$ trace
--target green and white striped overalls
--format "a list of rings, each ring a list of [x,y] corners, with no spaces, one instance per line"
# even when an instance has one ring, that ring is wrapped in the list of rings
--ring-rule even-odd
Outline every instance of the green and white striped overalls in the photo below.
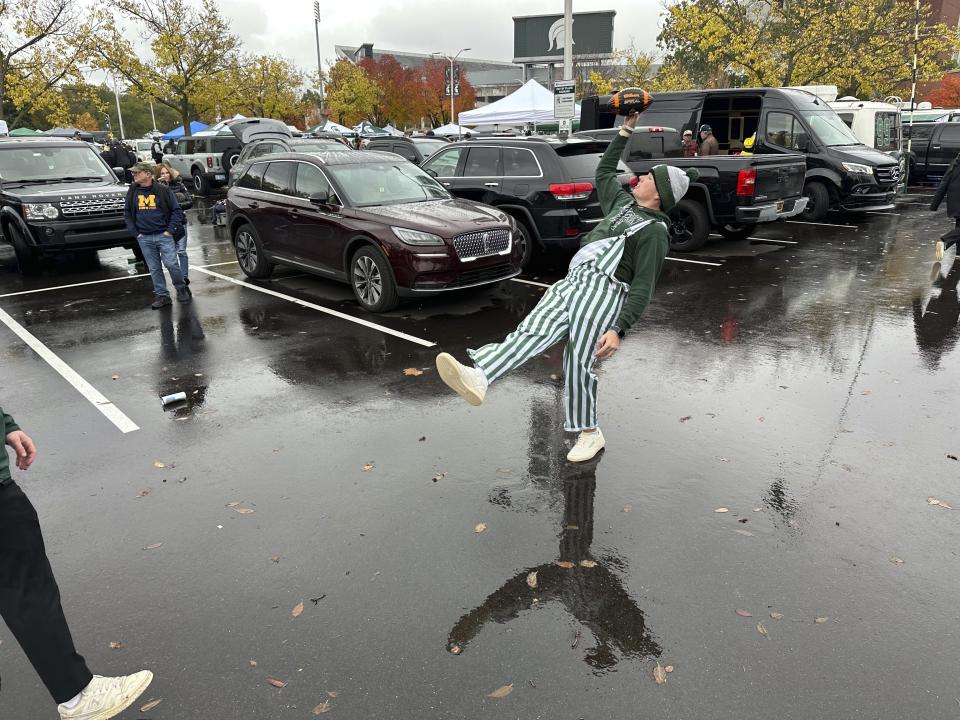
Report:
[[[594,354],[599,337],[615,324],[629,288],[627,284],[614,277],[622,256],[626,238],[655,220],[647,220],[627,228],[621,235],[594,241],[581,248],[572,261],[567,276],[551,286],[534,309],[503,342],[489,344],[476,350],[467,350],[468,354],[490,383],[567,337],[568,341],[564,353],[565,385],[564,390],[565,428],[568,432],[597,427],[596,398],[598,379],[593,372]]]

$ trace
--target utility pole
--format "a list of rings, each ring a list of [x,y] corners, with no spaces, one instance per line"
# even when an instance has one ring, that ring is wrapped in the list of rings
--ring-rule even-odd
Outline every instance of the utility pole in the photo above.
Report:
[[[904,189],[907,190],[910,174],[910,163],[912,156],[912,148],[913,128],[916,100],[916,94],[918,74],[918,50],[920,18],[920,0],[915,0],[915,17],[913,51],[913,59],[910,106],[911,113],[910,122],[910,132],[908,138],[905,168]]]
[[[151,99],[149,104],[151,113],[152,125],[152,129],[158,130],[154,112],[154,105]]]
[[[572,27],[573,23],[572,10],[572,0],[564,0],[564,41],[563,64],[563,80],[568,81],[573,80],[572,63],[572,52],[573,38]],[[572,120],[568,119],[561,123],[562,127],[558,127],[558,133],[562,139],[568,137],[567,126],[569,122],[569,128],[572,132]]]
[[[118,112],[118,119],[120,127],[120,139],[125,139],[125,134],[120,105],[119,95],[117,81],[115,74],[113,77],[115,95],[117,114]]]
[[[454,105],[455,97],[455,89],[458,89],[458,83],[455,83],[454,70],[454,66],[455,60],[459,57],[461,53],[472,50],[469,48],[462,48],[453,56],[445,55],[440,52],[431,53],[431,55],[439,55],[448,59],[450,63],[450,67],[449,82],[447,88],[450,95],[450,107],[451,123],[455,123],[455,109]],[[458,138],[460,135],[459,124],[457,122],[458,128]]]
[[[324,103],[324,97],[323,76],[319,37],[320,11],[319,0],[314,0],[313,5],[314,13],[315,31],[316,41],[319,93],[321,109]]]

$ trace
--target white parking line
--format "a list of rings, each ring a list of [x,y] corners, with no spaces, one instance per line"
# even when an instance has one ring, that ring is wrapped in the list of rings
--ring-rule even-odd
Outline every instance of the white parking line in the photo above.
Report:
[[[532,281],[522,279],[518,278],[512,278],[511,280],[515,282],[546,288],[552,287],[549,284]]]
[[[671,257],[667,257],[663,258],[668,261],[681,262],[693,264],[697,264],[718,267],[723,266],[723,263],[713,262]]]
[[[799,221],[790,221],[788,220],[784,222],[795,224],[814,225],[832,227],[846,228],[853,229],[859,229],[857,225],[841,224],[821,223],[817,222]]]
[[[138,426],[95,388],[68,365],[58,356],[4,311],[0,308],[0,320],[6,325],[71,385],[77,390],[123,433],[139,430]]]
[[[759,242],[775,244],[800,244],[796,241],[785,240],[770,238],[752,237],[748,237],[747,240],[754,242]]]
[[[205,268],[221,266],[235,264],[237,264],[238,260],[233,260],[229,261],[209,264],[201,266],[195,266],[201,269]]]
[[[150,277],[149,273],[139,274],[78,283],[23,291],[14,292],[0,295],[1,298],[37,293],[70,288],[103,283],[116,281],[133,279],[145,277]]]
[[[191,265],[190,269],[224,280],[243,287],[286,300],[298,305],[305,307],[385,333],[414,343],[426,347],[434,347],[436,343],[418,338],[401,332],[312,303],[269,289],[265,288],[200,267]]]

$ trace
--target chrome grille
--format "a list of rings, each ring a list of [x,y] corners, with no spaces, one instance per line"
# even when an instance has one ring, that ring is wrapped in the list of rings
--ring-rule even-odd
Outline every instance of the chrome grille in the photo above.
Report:
[[[900,178],[899,165],[890,165],[888,166],[883,166],[875,167],[874,171],[878,184],[883,185],[899,182]]]
[[[84,200],[61,200],[60,207],[62,215],[66,217],[90,217],[123,214],[125,201],[123,197],[115,197],[113,198],[99,198]]]
[[[461,234],[454,238],[454,247],[461,260],[470,260],[480,257],[506,253],[509,249],[511,240],[509,230],[504,228]]]

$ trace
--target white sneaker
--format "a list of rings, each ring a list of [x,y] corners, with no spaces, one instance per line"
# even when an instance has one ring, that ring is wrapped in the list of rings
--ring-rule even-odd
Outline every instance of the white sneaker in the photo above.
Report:
[[[460,363],[451,355],[447,353],[440,353],[436,359],[436,365],[441,378],[447,385],[473,406],[478,406],[483,402],[488,384],[480,371],[475,368],[466,366]]]
[[[567,460],[573,462],[584,462],[589,460],[596,456],[598,452],[604,448],[605,444],[605,440],[599,428],[595,432],[589,433],[585,432],[581,432],[578,437],[577,442],[567,455]]]
[[[57,706],[61,720],[107,720],[118,715],[130,706],[149,686],[153,678],[152,671],[141,671],[131,675],[116,677],[104,677],[95,675],[93,679],[81,693],[81,699],[71,710],[62,705]]]

